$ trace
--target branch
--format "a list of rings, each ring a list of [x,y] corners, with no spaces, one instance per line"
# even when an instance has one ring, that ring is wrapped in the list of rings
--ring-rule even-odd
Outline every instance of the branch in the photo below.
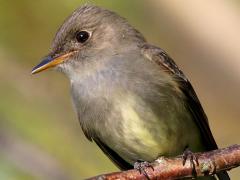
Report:
[[[198,164],[195,168],[196,172],[196,176],[212,175],[225,170],[229,170],[236,167],[240,166],[240,145],[234,145],[227,148],[215,150],[207,152],[199,153],[194,153],[193,155],[198,158]],[[193,167],[188,159],[186,163],[183,167],[183,160],[181,155],[176,157],[172,158],[161,157],[152,163],[150,164],[154,167],[154,171],[149,167],[145,169],[150,179],[168,179],[189,178],[193,177]],[[129,180],[136,180],[145,179],[144,175],[139,173],[138,170],[131,170],[100,175],[87,180],[111,180],[115,179],[122,180],[128,179]]]

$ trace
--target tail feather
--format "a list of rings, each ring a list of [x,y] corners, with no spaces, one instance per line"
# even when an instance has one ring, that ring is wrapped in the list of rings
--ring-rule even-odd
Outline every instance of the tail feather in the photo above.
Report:
[[[230,180],[230,178],[227,172],[225,171],[218,173],[217,176],[219,180]]]

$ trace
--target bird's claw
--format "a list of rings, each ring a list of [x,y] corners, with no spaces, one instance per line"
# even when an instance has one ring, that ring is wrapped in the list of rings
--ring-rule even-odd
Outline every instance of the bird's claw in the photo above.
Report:
[[[198,156],[191,151],[190,151],[187,147],[183,153],[182,157],[183,161],[183,167],[186,163],[187,159],[191,160],[190,161],[190,164],[193,170],[192,174],[194,175],[192,176],[196,176],[197,175],[196,170],[196,166],[199,166],[198,157]]]
[[[145,169],[145,168],[149,168],[148,167],[152,169],[154,172],[154,168],[149,162],[145,161],[139,160],[138,161],[134,163],[134,169],[138,170],[140,174],[142,174],[149,180],[150,180],[150,178],[147,173]]]

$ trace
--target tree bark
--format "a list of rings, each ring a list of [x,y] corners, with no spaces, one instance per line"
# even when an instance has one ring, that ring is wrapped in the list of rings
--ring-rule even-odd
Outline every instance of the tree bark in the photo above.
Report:
[[[154,172],[151,167],[146,167],[145,170],[147,174],[150,179],[173,179],[197,177],[211,175],[213,175],[219,172],[231,169],[240,166],[240,145],[235,145],[222,149],[215,150],[207,152],[199,153],[193,153],[195,168],[193,166],[189,159],[187,160],[185,165],[183,165],[183,160],[182,156],[178,156],[173,158],[160,157],[155,161],[150,164],[154,167]],[[111,180],[115,179],[122,180],[135,180],[146,179],[145,174],[140,174],[138,170],[134,169],[128,171],[109,173],[110,174],[105,174],[90,178],[87,180]]]

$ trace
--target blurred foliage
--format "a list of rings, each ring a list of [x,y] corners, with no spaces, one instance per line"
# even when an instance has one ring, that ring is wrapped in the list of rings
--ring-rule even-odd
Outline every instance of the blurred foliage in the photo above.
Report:
[[[88,142],[82,133],[78,122],[72,108],[69,92],[68,80],[62,75],[57,73],[47,72],[33,77],[30,74],[31,68],[47,53],[55,33],[63,21],[71,12],[82,4],[87,3],[91,3],[102,6],[117,12],[126,18],[138,29],[144,33],[151,42],[162,45],[173,53],[176,47],[168,39],[167,33],[170,29],[174,29],[175,25],[169,25],[164,19],[168,15],[157,16],[149,11],[149,1],[127,0],[102,1],[102,0],[83,1],[77,0],[50,0],[32,1],[28,0],[14,1],[0,0],[0,101],[0,179],[61,179],[80,179],[98,174],[118,170],[103,154],[93,143]],[[162,22],[162,27],[157,29],[158,25],[151,17],[156,16],[159,22]],[[178,42],[176,33],[169,38]]]

